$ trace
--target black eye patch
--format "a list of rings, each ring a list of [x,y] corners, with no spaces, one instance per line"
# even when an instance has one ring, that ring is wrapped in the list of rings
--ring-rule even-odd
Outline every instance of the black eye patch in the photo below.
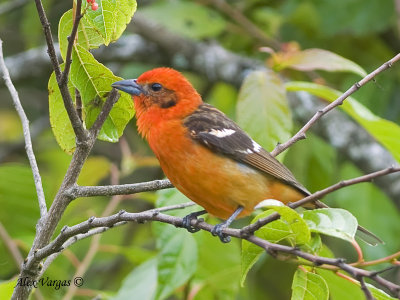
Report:
[[[162,108],[168,108],[172,107],[176,105],[176,101],[173,99],[169,99],[171,100],[163,101],[160,106]]]

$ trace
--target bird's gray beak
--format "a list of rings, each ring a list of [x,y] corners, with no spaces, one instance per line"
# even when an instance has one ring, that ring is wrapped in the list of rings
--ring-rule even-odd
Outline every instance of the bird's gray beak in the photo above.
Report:
[[[132,95],[140,96],[139,95],[144,93],[142,86],[137,83],[136,79],[127,79],[129,80],[124,80],[118,81],[112,84],[112,87]]]

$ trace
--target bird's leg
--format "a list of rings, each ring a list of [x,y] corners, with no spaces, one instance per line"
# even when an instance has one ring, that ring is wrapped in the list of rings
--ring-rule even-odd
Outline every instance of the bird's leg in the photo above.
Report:
[[[184,217],[182,223],[182,227],[187,229],[189,232],[193,233],[198,231],[201,229],[196,228],[191,225],[191,221],[195,219],[197,219],[197,217],[206,213],[208,212],[205,210],[200,210],[202,211],[194,212],[189,214]]]
[[[223,243],[227,243],[231,240],[230,236],[227,235],[222,232],[222,230],[228,227],[236,218],[243,210],[245,208],[242,206],[238,206],[238,207],[230,217],[225,221],[219,224],[215,225],[211,232],[214,236],[217,235]]]

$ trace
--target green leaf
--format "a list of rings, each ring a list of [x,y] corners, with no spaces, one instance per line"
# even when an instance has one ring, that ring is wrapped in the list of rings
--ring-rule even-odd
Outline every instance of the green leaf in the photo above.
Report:
[[[323,208],[321,209],[317,209],[306,211],[304,211],[303,216],[304,219],[307,223],[311,231],[339,238],[348,241],[352,242],[356,233],[358,224],[356,218],[349,212],[343,209],[335,208]]]
[[[329,296],[329,291],[328,286],[324,278],[319,275],[314,273],[308,272],[298,269],[295,273],[292,285],[292,295],[291,300],[328,300]]]
[[[311,239],[310,231],[307,224],[296,211],[286,206],[275,206],[270,210],[266,211],[258,215],[252,220],[252,224],[261,219],[266,217],[276,211],[281,215],[281,218],[265,225],[255,232],[255,235],[261,238],[269,241],[273,243],[277,243],[287,238],[292,244],[305,244]],[[242,240],[241,279],[241,285],[243,286],[247,275],[251,268],[256,262],[264,251],[261,247],[255,245],[245,240]]]
[[[153,258],[153,259],[147,261],[142,264],[134,269],[124,280],[116,296],[111,298],[111,300],[120,300],[131,299],[134,294],[136,299],[147,300],[153,300],[154,298],[157,286],[157,259]]]
[[[158,283],[156,299],[165,299],[177,288],[183,285],[195,272],[197,268],[198,254],[197,244],[192,234],[181,228],[176,228],[168,224],[164,224],[156,222],[152,224],[153,230],[156,236],[156,241],[157,247],[160,251],[158,258]],[[186,202],[189,200],[179,192],[174,190],[164,190],[157,193],[159,197],[157,201],[157,207],[182,203]],[[179,209],[178,211],[171,211],[171,215],[184,215],[188,213]]]
[[[121,35],[132,18],[136,10],[137,5],[135,0],[100,0],[96,2],[99,4],[99,8],[95,11],[88,9],[81,20],[78,28],[77,37],[77,43],[82,47],[88,50],[96,48],[103,44],[106,45],[117,40]],[[60,19],[58,31],[58,36],[60,45],[61,55],[65,59],[68,42],[67,38],[71,33],[73,25],[73,11],[69,10]]]
[[[324,70],[331,72],[346,71],[354,73],[359,75],[363,77],[367,75],[366,71],[364,69],[354,62],[327,50],[319,49],[308,49],[301,51],[296,51],[289,53],[288,57],[284,59],[279,61],[278,70],[281,70],[285,68],[290,68],[302,71]]]
[[[259,71],[254,71],[246,77],[239,92],[238,101],[236,109],[237,121],[239,125],[267,150],[271,151],[279,142],[283,142],[290,138],[292,127],[292,121],[284,86],[278,76],[271,71],[267,72]]]
[[[76,146],[75,143],[75,134],[66,110],[64,104],[57,82],[54,71],[50,77],[48,84],[49,98],[49,112],[50,122],[52,130],[57,142],[63,151],[70,154],[74,152]],[[71,95],[74,95],[75,90],[72,84],[69,81],[68,86]],[[63,70],[64,65],[61,65]]]
[[[84,17],[84,21],[96,30],[101,35],[106,46],[110,43],[117,40],[125,30],[126,26],[131,20],[136,10],[137,4],[135,0],[100,0],[96,2],[100,5],[96,11],[88,10]]]
[[[307,224],[299,214],[293,209],[287,206],[271,206],[270,208],[275,211],[278,212],[281,217],[280,219],[284,221],[289,227],[291,234],[289,239],[291,239],[293,244],[298,245],[305,244],[309,241],[311,237],[309,228]],[[273,229],[273,222],[264,226],[267,230],[263,231],[265,235],[264,237],[268,239],[268,229]]]
[[[81,46],[88,50],[96,48],[105,43],[102,36],[99,33],[96,28],[91,25],[88,21],[87,17],[82,18],[78,27],[77,38],[77,43]],[[61,54],[64,60],[66,55],[68,43],[67,37],[71,35],[73,24],[73,13],[72,9],[68,11],[61,17],[58,28],[58,37],[60,49]]]
[[[175,234],[169,241],[167,244],[162,247],[158,259],[158,285],[156,299],[165,299],[177,288],[183,285],[195,272],[197,268],[197,245],[192,235],[180,229],[180,232]]]
[[[353,300],[365,300],[365,296],[360,287],[357,283],[354,283],[336,275],[334,272],[326,270],[321,269],[317,269],[316,272],[323,277],[328,285],[331,299],[334,300],[350,299]]]
[[[73,50],[70,79],[73,84],[80,92],[86,117],[85,118],[86,127],[90,128],[93,124],[102,108],[102,104],[106,99],[111,88],[111,84],[116,81],[121,80],[121,78],[116,76],[107,68],[96,60],[87,50],[77,44]],[[125,127],[134,114],[133,103],[130,95],[122,92],[119,100],[114,106],[106,120],[99,134],[99,139],[111,142],[117,142],[119,137],[121,136]]]
[[[226,25],[226,21],[213,10],[206,7],[206,6],[191,2],[173,1],[167,2],[165,1],[158,4],[151,5],[145,8],[141,9],[140,13],[144,15],[147,18],[155,20],[160,24],[164,26],[173,32],[192,38],[199,39],[209,37],[214,37],[223,31]]]
[[[396,160],[400,162],[400,126],[393,122],[381,118],[375,115],[363,105],[353,98],[349,96],[340,107],[342,109],[356,121],[379,142],[387,149],[389,150]],[[338,91],[325,86],[307,82],[290,82],[286,84],[286,89],[289,91],[297,91],[301,90],[306,91],[316,96],[332,102],[342,95],[342,93]]]

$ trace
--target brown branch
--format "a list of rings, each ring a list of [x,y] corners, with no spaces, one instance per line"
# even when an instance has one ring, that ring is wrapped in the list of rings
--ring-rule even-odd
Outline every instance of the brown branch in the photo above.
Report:
[[[40,20],[41,23],[43,28],[45,37],[48,48],[48,54],[50,58],[57,80],[58,82],[61,78],[61,71],[59,62],[56,53],[53,40],[51,33],[50,27],[50,23],[49,23],[45,12],[42,4],[41,0],[35,0],[35,2]]]
[[[40,174],[33,149],[30,130],[29,125],[29,121],[22,106],[17,92],[12,82],[7,68],[4,61],[2,45],[2,41],[0,38],[0,69],[3,75],[4,80],[13,100],[13,103],[21,121],[22,125],[25,144],[26,153],[32,170],[39,206],[41,218],[45,217],[47,213],[47,209],[43,187],[41,178]]]
[[[340,181],[340,182],[322,190],[314,193],[300,200],[289,205],[292,208],[296,208],[304,205],[311,202],[316,201],[326,195],[342,188],[352,185],[364,182],[369,182],[378,177],[386,175],[391,173],[400,172],[400,167],[390,167],[385,169],[365,175],[351,179],[347,180]],[[251,234],[263,226],[271,222],[280,218],[279,213],[273,213],[267,217],[260,219],[256,222],[247,226],[242,228],[242,232],[243,236]]]
[[[82,113],[83,108],[82,104],[82,100],[81,95],[78,89],[75,89],[75,98],[76,104],[75,104],[78,116],[81,121],[83,121],[82,116],[83,116]]]
[[[72,58],[71,60],[73,45],[74,45],[77,34],[79,23],[84,14],[81,13],[82,1],[83,0],[77,0],[75,9],[75,13],[73,22],[73,26],[71,34],[68,38],[68,43],[65,61],[65,66],[64,70],[60,79],[60,84],[65,85],[68,83],[68,78],[71,65],[72,61]]]
[[[100,186],[76,186],[72,187],[69,193],[71,197],[75,199],[81,197],[106,196],[121,195],[125,195],[137,193],[142,192],[153,191],[170,188],[174,188],[173,187],[169,180],[153,180],[155,181],[143,182],[139,183],[118,185]]]
[[[113,88],[107,98],[107,99],[104,104],[103,107],[96,120],[90,129],[90,134],[93,136],[97,137],[98,134],[101,128],[108,116],[113,106],[118,100],[120,96],[117,90]]]
[[[376,300],[371,293],[371,292],[368,288],[364,280],[364,279],[363,275],[356,279],[360,282],[361,289],[363,292],[365,296],[366,300]]]
[[[86,139],[87,135],[86,132],[74,106],[71,95],[68,88],[68,81],[63,76],[61,72],[60,65],[56,53],[52,36],[51,37],[50,25],[43,7],[41,0],[35,0],[36,5],[39,16],[44,32],[47,44],[48,50],[48,54],[52,63],[56,78],[65,107],[72,125],[73,129],[78,141],[82,141]],[[74,24],[80,22],[78,18],[74,23]]]
[[[324,115],[336,107],[342,105],[345,99],[346,99],[355,92],[367,83],[375,78],[376,76],[389,68],[400,59],[400,53],[391,59],[372,72],[367,75],[360,81],[354,84],[344,93],[334,101],[322,109],[317,112],[295,135],[286,142],[277,146],[271,153],[274,156],[276,156],[291,146],[298,141],[306,138],[306,132]]]
[[[106,228],[110,229],[116,225],[123,224],[120,222],[133,222],[142,223],[146,221],[157,221],[170,224],[178,227],[182,227],[182,218],[172,216],[163,214],[155,209],[138,213],[129,213],[122,211],[116,214],[106,217],[98,218],[92,217],[86,221],[71,227],[64,227],[54,241],[45,247],[35,252],[33,256],[28,257],[26,264],[31,264],[36,260],[40,260],[50,255],[63,251],[65,242],[74,237],[80,234],[88,234],[97,228],[101,228],[100,232]],[[303,251],[297,248],[284,245],[271,243],[253,235],[244,238],[248,241],[263,248],[266,252],[278,259],[280,258],[276,253],[285,253],[293,256],[302,258],[311,263],[316,267],[334,271],[340,269],[346,272],[354,278],[359,279],[368,277],[387,289],[395,296],[399,296],[400,286],[397,285],[379,276],[377,272],[365,270],[345,263],[344,259],[338,258],[329,258],[317,256]],[[211,232],[214,226],[205,222],[201,220],[192,220],[191,225],[203,230]],[[243,238],[241,230],[228,228],[223,231],[230,236],[238,238]]]

